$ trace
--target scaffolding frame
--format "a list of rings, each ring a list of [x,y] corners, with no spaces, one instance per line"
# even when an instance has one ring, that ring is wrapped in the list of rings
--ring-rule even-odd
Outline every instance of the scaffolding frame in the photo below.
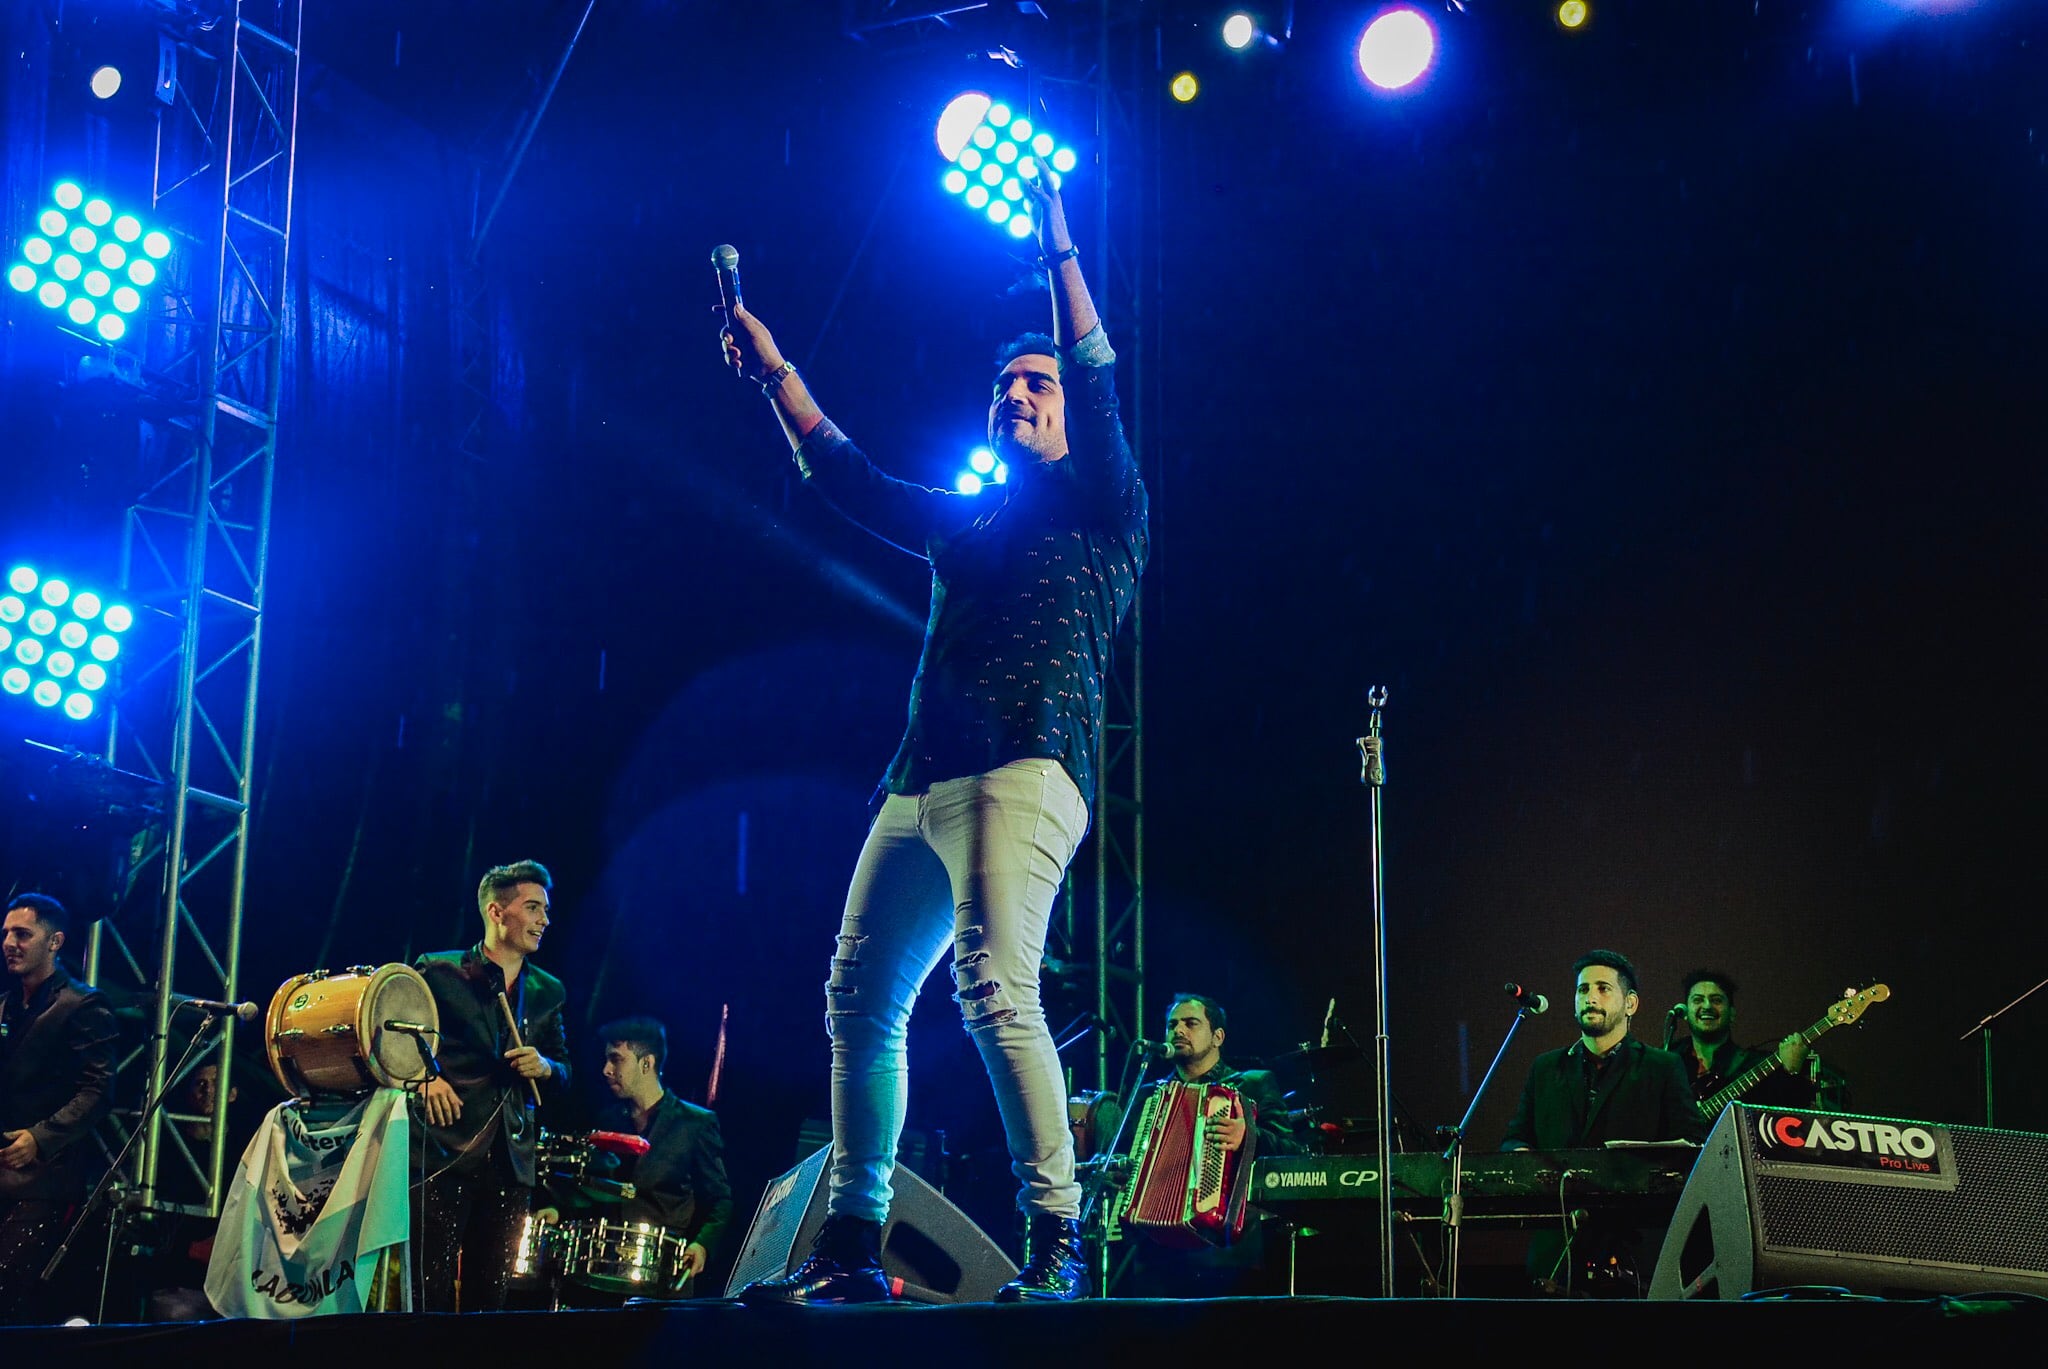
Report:
[[[135,838],[121,910],[94,927],[86,952],[87,979],[99,985],[110,971],[127,975],[151,996],[144,1104],[175,1089],[170,1044],[180,966],[198,960],[207,997],[236,1001],[255,776],[257,707],[286,328],[303,0],[218,0],[169,18],[179,57],[174,97],[158,124],[151,198],[160,224],[178,239],[148,331],[144,377],[166,443],[160,473],[124,512],[120,559],[121,591],[170,643],[148,660],[128,662],[108,724],[106,758],[164,785],[163,816]],[[236,1026],[230,1017],[214,1046],[187,1067],[218,1066],[218,1085],[211,1119],[160,1110],[115,1114],[137,1138],[131,1176],[143,1209],[219,1215]],[[166,1155],[175,1152],[200,1184],[203,1203],[158,1203],[158,1180]],[[212,1123],[203,1158],[167,1120]]]
[[[1155,497],[1158,466],[1149,420],[1157,408],[1158,286],[1158,105],[1155,79],[1158,25],[1148,8],[1100,0],[1089,51],[1075,57],[1085,75],[1073,81],[1091,96],[1096,159],[1085,213],[1104,268],[1089,278],[1118,352],[1120,402],[1126,435],[1142,474]],[[1114,666],[1105,682],[1105,706],[1097,753],[1092,859],[1070,868],[1054,933],[1054,957],[1087,964],[1094,1048],[1091,1061],[1094,1090],[1111,1095],[1120,1088],[1130,1046],[1145,1035],[1146,1003],[1144,589],[1144,576],[1118,643]],[[1070,1081],[1084,1071],[1070,1067]]]

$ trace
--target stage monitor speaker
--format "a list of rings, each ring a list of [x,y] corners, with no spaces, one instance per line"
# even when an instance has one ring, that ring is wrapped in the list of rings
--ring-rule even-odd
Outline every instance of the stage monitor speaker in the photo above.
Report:
[[[899,1165],[893,1176],[894,1197],[882,1235],[881,1260],[899,1298],[922,1303],[990,1302],[999,1288],[1018,1274],[1018,1267],[974,1222],[911,1170]],[[727,1298],[751,1282],[786,1275],[809,1254],[813,1239],[825,1220],[829,1143],[768,1184],[727,1283]]]
[[[1681,1193],[1649,1290],[1651,1300],[1738,1299],[1775,1288],[1818,1286],[1877,1296],[2017,1292],[2048,1297],[2048,1135],[1843,1114],[1734,1104],[1719,1117]]]

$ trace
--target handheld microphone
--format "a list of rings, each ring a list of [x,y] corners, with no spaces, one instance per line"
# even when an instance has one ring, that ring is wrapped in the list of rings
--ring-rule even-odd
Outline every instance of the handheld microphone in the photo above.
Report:
[[[715,271],[726,330],[732,329],[734,313],[741,305],[740,287],[737,272],[738,254],[736,248],[729,244],[722,244],[712,249],[711,260]]]
[[[1523,1010],[1533,1015],[1539,1015],[1547,1011],[1549,1004],[1545,996],[1517,983],[1510,982],[1503,985],[1504,991],[1510,995]]]
[[[1159,1059],[1170,1058],[1174,1050],[1170,1043],[1140,1039],[1132,1041],[1132,1053]]]
[[[262,1010],[253,1002],[236,1003],[198,998],[181,995],[173,995],[176,1009],[191,1008],[216,1016],[232,1016],[243,1022],[254,1022],[261,1014]]]

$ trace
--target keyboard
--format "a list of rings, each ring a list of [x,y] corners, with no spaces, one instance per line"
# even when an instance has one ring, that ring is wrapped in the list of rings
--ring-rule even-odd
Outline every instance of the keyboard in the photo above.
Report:
[[[1669,1219],[1699,1151],[1694,1146],[1676,1145],[1602,1148],[1548,1152],[1469,1152],[1464,1155],[1461,1191],[1464,1218],[1470,1220],[1536,1223],[1558,1220],[1563,1212],[1581,1209],[1626,1220],[1660,1221]],[[1381,1194],[1374,1155],[1261,1156],[1254,1161],[1251,1201],[1276,1215],[1330,1225],[1355,1221],[1371,1222]],[[1392,1154],[1394,1208],[1412,1220],[1441,1220],[1451,1184],[1451,1164],[1437,1152]]]

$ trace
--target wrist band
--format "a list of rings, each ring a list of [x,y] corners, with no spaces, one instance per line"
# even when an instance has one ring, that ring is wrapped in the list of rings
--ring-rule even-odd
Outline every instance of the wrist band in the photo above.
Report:
[[[1059,252],[1051,254],[1044,259],[1048,268],[1078,257],[1078,247],[1070,245],[1069,247]]]
[[[764,395],[772,398],[788,376],[794,373],[796,368],[792,361],[785,361],[760,382]]]

